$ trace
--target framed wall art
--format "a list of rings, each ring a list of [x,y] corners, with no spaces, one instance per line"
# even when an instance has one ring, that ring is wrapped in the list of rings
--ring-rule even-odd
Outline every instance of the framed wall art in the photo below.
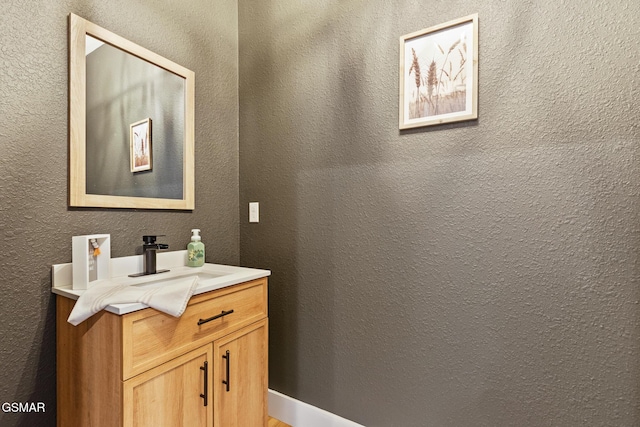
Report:
[[[147,118],[130,125],[130,144],[131,172],[138,172],[150,170],[152,169],[152,136],[151,119]]]
[[[478,14],[468,16],[406,35],[400,37],[399,88],[399,128],[404,129],[477,119],[478,67]]]

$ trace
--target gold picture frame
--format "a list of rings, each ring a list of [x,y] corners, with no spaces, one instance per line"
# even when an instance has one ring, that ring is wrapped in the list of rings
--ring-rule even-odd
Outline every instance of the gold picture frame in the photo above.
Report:
[[[409,34],[400,37],[399,90],[399,126],[401,130],[461,121],[477,119],[478,69],[478,14],[474,14]]]

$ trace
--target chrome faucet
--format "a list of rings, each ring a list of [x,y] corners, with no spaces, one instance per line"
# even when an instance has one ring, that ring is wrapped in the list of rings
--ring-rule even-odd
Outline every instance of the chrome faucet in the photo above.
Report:
[[[157,235],[144,235],[143,238],[144,243],[142,247],[143,253],[144,272],[128,275],[131,277],[137,277],[141,276],[161,273],[170,271],[168,269],[160,270],[156,270],[156,251],[164,249],[168,249],[169,245],[168,244],[156,243]]]

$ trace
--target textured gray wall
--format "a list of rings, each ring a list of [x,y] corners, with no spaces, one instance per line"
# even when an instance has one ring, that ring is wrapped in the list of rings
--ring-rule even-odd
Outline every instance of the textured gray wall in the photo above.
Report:
[[[326,0],[259,0],[239,3],[240,83],[240,196],[241,264],[273,269],[270,285],[270,387],[368,426],[640,426],[640,186],[638,109],[640,64],[640,2],[567,0],[563,2]],[[398,132],[398,36],[477,12],[480,20],[479,121]],[[261,223],[248,225],[246,207],[249,201],[261,201]]]
[[[117,0],[105,2],[3,0],[0,21],[0,283],[3,292],[0,301],[0,402],[42,401],[46,404],[46,413],[24,414],[0,413],[0,426],[55,426],[55,304],[49,288],[51,264],[71,262],[71,236],[98,232],[111,234],[113,257],[133,255],[144,233],[165,234],[171,249],[186,249],[192,227],[202,228],[208,262],[235,263],[239,261],[238,212],[238,133],[237,4],[235,0],[216,1],[192,0],[187,4],[154,0],[139,2]],[[67,117],[67,14],[73,12],[147,48],[193,70],[196,76],[196,209],[192,212],[67,209]]]

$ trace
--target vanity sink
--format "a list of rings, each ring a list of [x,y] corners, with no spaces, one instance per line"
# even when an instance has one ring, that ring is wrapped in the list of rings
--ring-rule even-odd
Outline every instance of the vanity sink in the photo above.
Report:
[[[158,287],[176,284],[195,277],[198,279],[198,291],[201,287],[217,283],[214,279],[223,280],[225,277],[240,273],[241,267],[235,267],[210,264],[206,264],[202,267],[181,267],[173,268],[169,271],[165,272],[137,277],[133,278],[129,277],[118,277],[110,279],[112,282],[139,287]]]
[[[170,276],[170,272],[162,273],[155,275],[144,276],[149,281],[144,281],[140,283],[132,284],[132,286],[141,287],[158,287],[176,284],[191,278],[197,277],[199,285],[209,280],[227,275],[228,273],[219,273],[219,274],[203,272],[193,273],[187,273]]]

